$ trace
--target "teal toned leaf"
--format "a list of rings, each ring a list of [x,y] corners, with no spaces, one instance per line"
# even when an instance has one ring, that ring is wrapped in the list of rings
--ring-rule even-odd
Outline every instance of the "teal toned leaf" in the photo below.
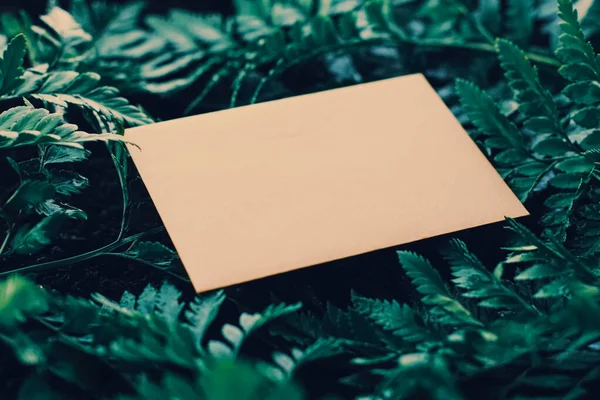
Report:
[[[549,181],[550,185],[551,185],[557,188],[564,189],[577,189],[581,183],[581,176],[577,174],[559,174],[553,178]]]
[[[563,275],[569,271],[559,270],[553,266],[541,264],[537,264],[527,269],[515,277],[516,280],[532,280],[549,278]]]
[[[83,149],[65,146],[56,145],[52,145],[47,148],[44,152],[43,159],[43,166],[46,166],[50,164],[65,163],[84,161],[89,157],[91,153],[87,150]]]
[[[594,81],[585,81],[573,83],[565,87],[563,91],[564,95],[574,102],[577,103],[587,105],[595,104],[600,102],[600,82]]]
[[[473,84],[463,80],[459,79],[456,82],[456,90],[465,111],[471,122],[483,133],[487,135],[499,135],[504,137],[513,146],[519,148],[524,146],[522,137],[516,126],[509,121],[500,111],[491,97]]]
[[[21,33],[12,39],[4,51],[2,58],[0,61],[0,96],[3,95],[9,94],[21,84],[24,71],[22,67],[26,48],[26,42],[25,38]]]
[[[585,157],[581,156],[577,156],[560,162],[556,165],[556,168],[564,172],[569,173],[589,173],[594,167],[594,163]]]
[[[17,254],[31,255],[37,253],[50,244],[57,235],[64,222],[70,217],[61,213],[57,213],[43,218],[41,221],[34,225],[25,224],[18,229],[13,239],[12,246],[12,251]]]
[[[561,21],[560,26],[562,33],[559,38],[561,46],[557,51],[557,55],[562,59],[563,65],[558,71],[567,79],[576,82],[591,80],[596,81],[600,80],[600,66],[594,50],[591,44],[586,40],[580,25],[577,11],[574,8],[571,0],[558,0],[559,17]]]
[[[566,152],[570,151],[571,149],[570,145],[561,139],[555,138],[548,138],[539,142],[533,147],[533,151],[541,155],[546,156],[554,157],[563,155]]]
[[[225,293],[221,290],[209,295],[198,295],[190,305],[188,310],[186,310],[185,315],[190,327],[196,338],[198,345],[204,337],[206,331],[217,315],[221,305],[225,299]]]
[[[588,129],[592,129],[597,127],[600,123],[600,109],[597,107],[587,107],[582,109],[575,112],[572,117],[575,122],[580,126]]]
[[[141,242],[135,242],[124,254],[130,257],[161,267],[167,267],[171,265],[173,261],[178,258],[177,253],[160,243],[156,242],[151,242],[143,241]]]
[[[547,119],[554,127],[555,132],[561,132],[560,124],[558,121],[558,112],[551,94],[541,85],[537,69],[530,62],[523,51],[510,41],[503,39],[496,40],[496,47],[501,64],[509,84],[519,105],[519,109],[523,114],[529,118],[542,117]]]
[[[26,211],[34,208],[45,202],[53,197],[55,193],[54,187],[49,182],[38,180],[29,180],[22,182],[20,186],[6,202],[2,209],[6,211],[9,210],[14,213]]]

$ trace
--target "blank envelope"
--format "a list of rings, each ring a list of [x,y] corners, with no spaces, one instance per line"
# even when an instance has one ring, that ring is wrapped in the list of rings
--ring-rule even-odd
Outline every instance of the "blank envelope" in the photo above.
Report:
[[[129,145],[131,155],[196,290],[201,292],[456,231],[527,215],[525,209],[422,75],[417,74],[195,116],[128,129],[124,137],[141,148]]]

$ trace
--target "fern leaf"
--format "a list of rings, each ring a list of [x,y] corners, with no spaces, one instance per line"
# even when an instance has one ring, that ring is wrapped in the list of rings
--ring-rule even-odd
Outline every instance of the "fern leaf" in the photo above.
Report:
[[[159,290],[157,295],[156,310],[157,314],[161,315],[168,322],[173,323],[177,321],[184,305],[179,300],[181,293],[175,286],[167,282],[164,282]]]
[[[306,368],[310,363],[320,361],[342,353],[343,354],[345,341],[337,338],[319,338],[304,350],[293,348],[289,354],[281,352],[276,352],[272,354],[272,363],[259,364],[259,368],[269,377],[277,381],[286,381],[294,378],[296,372],[301,368]]]
[[[155,310],[158,292],[152,285],[148,284],[138,298],[137,303],[136,310],[141,313],[145,315],[151,314]]]
[[[0,327],[5,328],[10,327],[23,322],[28,317],[34,315],[41,315],[47,311],[50,307],[49,298],[44,290],[33,282],[18,275],[14,275],[0,282]]]
[[[560,67],[559,71],[564,78],[574,82],[589,81],[600,81],[600,64],[593,47],[585,38],[578,19],[578,13],[574,8],[571,0],[558,0],[559,17],[561,21],[560,26],[562,33],[559,38],[561,45],[556,51],[557,56],[563,61],[563,65]]]
[[[189,309],[185,311],[185,316],[198,344],[200,344],[204,337],[206,331],[217,315],[221,305],[225,299],[225,293],[221,290],[207,296],[197,296],[191,304],[190,302]]]
[[[232,358],[236,357],[246,339],[261,328],[274,320],[299,310],[302,304],[298,303],[291,305],[280,304],[278,305],[270,305],[261,313],[249,314],[244,312],[239,318],[239,327],[231,324],[226,324],[222,327],[221,332],[222,336],[226,339],[226,343],[221,341],[214,340],[208,341],[208,350],[211,355],[217,358]]]
[[[118,90],[112,87],[98,86],[101,77],[95,73],[79,73],[72,71],[62,71],[49,73],[36,78],[37,82],[26,86],[16,92],[21,96],[30,96],[46,103],[54,104],[61,107],[65,107],[71,104],[77,107],[83,107],[94,111],[109,121],[114,121],[131,126],[143,125],[152,122],[151,118],[139,108],[132,105],[124,98],[118,96]]]
[[[26,42],[25,37],[21,34],[19,34],[10,41],[0,60],[0,96],[9,94],[21,84],[24,71],[22,67],[26,49]]]
[[[136,241],[130,246],[124,254],[126,256],[156,267],[161,269],[169,267],[178,257],[177,253],[160,243],[156,242]]]
[[[526,302],[513,290],[501,282],[494,274],[489,271],[474,254],[470,252],[462,241],[456,239],[451,241],[451,245],[444,253],[445,258],[450,264],[454,278],[452,281],[460,288],[464,290],[462,294],[463,297],[478,299],[478,305],[481,307],[533,312],[532,307]]]
[[[56,144],[74,147],[79,149],[83,149],[82,143],[89,141],[97,141],[122,140],[122,137],[114,134],[89,134],[82,131],[78,131],[76,125],[64,123],[62,114],[58,113],[51,113],[44,109],[37,109],[29,104],[25,106],[19,106],[0,113],[0,149],[5,148],[11,148],[28,145],[47,144]]]
[[[420,256],[414,253],[404,251],[400,251],[396,253],[403,268],[411,279],[417,290],[424,296],[422,300],[426,305],[436,304],[438,296],[447,297],[451,297],[439,273],[433,268],[429,262]]]
[[[432,311],[441,311],[442,316],[439,322],[443,324],[456,325],[465,324],[479,326],[481,325],[462,304],[451,296],[440,275],[432,266],[429,262],[420,256],[410,252],[402,251],[397,252],[401,265],[411,279],[418,292],[423,295],[422,302],[432,308]]]
[[[528,119],[536,118],[529,121],[536,126],[529,126],[539,132],[541,125],[543,132],[552,131],[557,132],[561,132],[562,128],[559,121],[557,108],[551,95],[541,84],[538,75],[537,68],[530,63],[523,51],[510,41],[503,39],[496,40],[496,47],[502,67],[505,71],[505,75],[519,105],[519,109]]]
[[[505,138],[507,142],[504,147],[524,148],[523,139],[517,127],[502,114],[491,97],[480,89],[474,84],[461,79],[457,79],[456,84],[456,90],[463,108],[464,108],[469,119],[477,128],[482,133],[486,135],[496,135]]]
[[[390,331],[395,335],[407,342],[416,344],[439,339],[435,332],[426,327],[424,322],[420,315],[416,313],[411,307],[405,304],[402,305],[395,301],[391,301],[375,299],[368,299],[353,293],[352,298],[353,304],[359,313],[369,318],[384,329]]]
[[[550,283],[538,290],[534,297],[541,298],[563,296],[567,282],[572,279],[578,279],[584,282],[595,283],[599,280],[583,261],[576,258],[573,254],[557,241],[550,239],[550,243],[546,243],[527,228],[512,219],[508,219],[509,226],[520,238],[525,245],[527,250],[517,250],[504,260],[504,264],[516,264],[525,263],[531,265],[515,277],[516,280],[528,280],[551,279]]]
[[[36,254],[51,243],[53,239],[57,236],[64,223],[70,218],[66,213],[55,213],[44,218],[35,225],[25,224],[20,227],[15,234],[11,246],[11,251],[17,254],[26,255]]]

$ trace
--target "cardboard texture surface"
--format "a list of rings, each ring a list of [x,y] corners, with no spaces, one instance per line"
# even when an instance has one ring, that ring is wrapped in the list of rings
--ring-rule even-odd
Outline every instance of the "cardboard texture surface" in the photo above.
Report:
[[[134,161],[196,290],[201,292],[456,231],[500,221],[506,216],[517,218],[528,213],[421,74],[406,76],[148,125],[127,130],[124,137],[142,148],[129,147]]]

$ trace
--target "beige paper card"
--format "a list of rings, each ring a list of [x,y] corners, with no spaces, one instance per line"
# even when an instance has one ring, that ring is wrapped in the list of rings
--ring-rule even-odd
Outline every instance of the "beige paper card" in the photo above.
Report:
[[[130,152],[196,290],[201,292],[393,246],[503,220],[505,216],[518,217],[529,214],[480,151],[423,76],[418,74],[148,125],[127,130],[126,139],[140,146],[142,151],[130,146]]]

